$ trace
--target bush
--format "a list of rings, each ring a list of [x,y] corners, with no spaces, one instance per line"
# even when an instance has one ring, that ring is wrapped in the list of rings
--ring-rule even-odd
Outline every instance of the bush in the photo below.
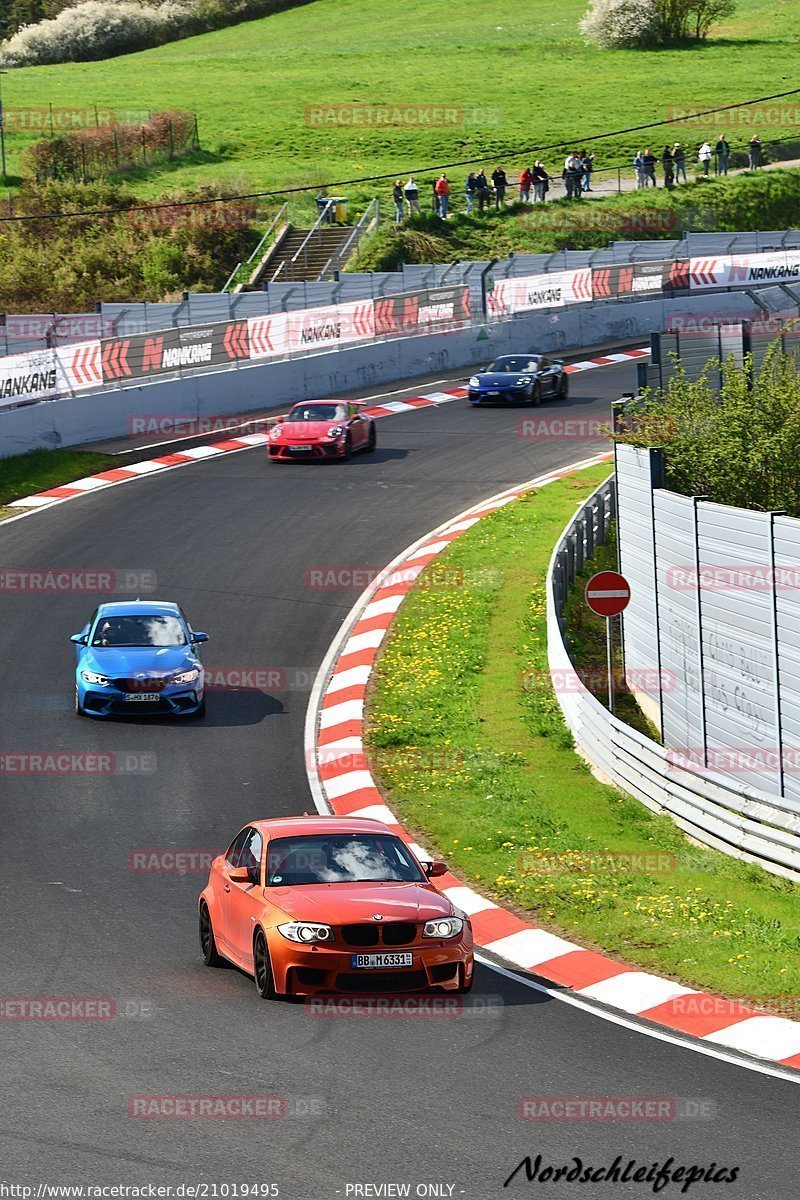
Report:
[[[23,26],[0,47],[0,66],[15,67],[71,61],[91,61],[129,53],[305,4],[311,0],[83,0],[64,8],[55,17]]]
[[[24,184],[14,202],[14,216],[53,214],[108,209],[134,209],[112,216],[0,223],[0,312],[90,312],[98,300],[115,301],[178,299],[183,291],[218,291],[237,262],[247,258],[259,239],[252,225],[259,219],[255,208],[233,202],[195,207],[179,207],[182,202],[227,194],[218,184],[191,192],[163,194],[158,202],[176,206],[163,209],[135,210],[142,201],[128,189],[112,183],[79,184],[49,181],[41,185]]]
[[[733,14],[736,0],[590,0],[590,7],[580,23],[580,30],[586,38],[603,48],[651,47],[677,43],[690,38],[704,39],[712,25]]]
[[[70,179],[84,182],[136,166],[172,158],[197,147],[195,114],[180,110],[153,113],[148,120],[140,125],[122,124],[85,129],[38,141],[24,151],[23,160],[26,170],[39,181],[46,179]]]
[[[580,31],[588,39],[602,48],[620,48],[643,47],[656,45],[659,39],[659,25],[658,0],[591,0],[590,7],[580,23]]]

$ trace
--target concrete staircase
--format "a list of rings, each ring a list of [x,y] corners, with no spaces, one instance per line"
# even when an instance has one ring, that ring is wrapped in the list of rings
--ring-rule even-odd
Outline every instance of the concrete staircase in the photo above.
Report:
[[[287,224],[285,232],[278,240],[270,253],[261,264],[259,272],[250,282],[244,290],[259,290],[262,282],[274,280],[280,282],[317,281],[332,255],[341,247],[353,231],[351,226],[328,225],[315,229],[296,262],[291,262],[312,231],[308,229],[299,229]]]

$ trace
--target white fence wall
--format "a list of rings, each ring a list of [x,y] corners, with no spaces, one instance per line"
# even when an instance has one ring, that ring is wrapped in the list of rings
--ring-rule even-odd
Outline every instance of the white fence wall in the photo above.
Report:
[[[552,676],[570,683],[557,689],[558,700],[578,748],[606,779],[656,812],[668,812],[679,827],[701,842],[730,854],[756,862],[773,873],[800,880],[800,800],[788,796],[778,799],[752,787],[734,784],[713,772],[689,770],[674,761],[667,749],[618,720],[581,684],[564,642],[561,615],[566,588],[591,544],[598,540],[596,522],[608,520],[610,505],[598,503],[598,497],[610,486],[607,481],[573,519],[553,552],[547,580],[548,657]]]

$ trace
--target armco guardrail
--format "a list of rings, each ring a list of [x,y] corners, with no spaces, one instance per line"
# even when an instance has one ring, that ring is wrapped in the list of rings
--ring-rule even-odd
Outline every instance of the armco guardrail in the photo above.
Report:
[[[800,804],[769,796],[749,787],[735,786],[709,772],[689,770],[673,762],[667,749],[618,720],[583,686],[564,641],[563,607],[570,582],[604,536],[613,512],[614,481],[605,481],[573,519],[555,547],[547,576],[548,659],[552,676],[566,682],[558,690],[558,701],[577,746],[589,762],[609,781],[656,812],[668,812],[679,827],[703,844],[758,863],[772,873],[800,881]]]
[[[252,317],[245,320],[183,326],[125,337],[111,337],[0,359],[0,408],[135,383],[188,370],[232,367],[272,359],[285,359],[296,355],[431,331],[456,330],[472,322],[468,289],[463,285],[430,289],[324,307]]]
[[[267,296],[267,310],[221,321],[213,319],[220,297],[194,297],[194,308],[205,322],[203,326],[177,318],[184,306],[172,309],[174,322],[161,318],[172,328],[152,328],[152,337],[137,333],[101,339],[0,359],[0,406],[119,386],[128,380],[171,371],[225,367],[268,357],[280,357],[449,326],[456,329],[472,321],[489,322],[537,312],[604,302],[637,301],[800,280],[800,246],[781,245],[751,253],[689,253],[689,237],[674,243],[629,243],[625,260],[617,261],[620,250],[516,256],[498,263],[459,263],[460,281],[442,285],[443,268],[420,268],[436,281],[411,291],[393,291],[404,276],[395,275],[393,287],[382,274],[377,296],[370,276],[370,295],[325,305],[274,311]],[[774,239],[797,240],[796,231],[787,231]],[[233,312],[231,296],[222,297],[229,313]],[[186,299],[186,313],[192,313],[190,297]],[[443,270],[451,278],[453,264]]]

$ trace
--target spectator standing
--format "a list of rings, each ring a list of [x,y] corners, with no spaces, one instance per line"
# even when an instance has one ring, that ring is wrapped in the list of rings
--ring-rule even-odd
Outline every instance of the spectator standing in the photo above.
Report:
[[[477,194],[479,206],[479,211],[483,214],[484,208],[488,206],[489,198],[489,187],[487,178],[483,167],[482,166],[476,177],[477,189]]]
[[[664,184],[665,188],[672,188],[674,184],[674,161],[672,151],[669,145],[665,145],[661,158],[664,177]]]
[[[730,151],[730,147],[723,135],[720,135],[715,145],[714,151],[715,155],[715,173],[720,176],[728,174],[728,166]]]
[[[525,167],[521,173],[519,179],[519,195],[521,203],[530,203],[530,192],[534,177],[533,173],[529,167]]]
[[[396,179],[393,189],[393,199],[396,211],[396,223],[401,223],[404,217],[404,200],[403,185],[401,179]]]
[[[580,157],[583,172],[582,179],[582,191],[591,191],[591,174],[593,169],[594,153],[590,154],[585,150],[581,150]]]
[[[685,162],[685,153],[680,143],[675,143],[672,149],[672,154],[675,170],[675,179],[676,183],[680,182],[681,174],[685,183],[687,180]]]
[[[567,157],[565,161],[563,174],[567,198],[572,198],[577,199],[581,197],[581,181],[583,173],[583,169],[581,161],[577,153],[573,151]]]
[[[435,215],[439,215],[439,198],[437,189],[438,181],[438,177],[431,181],[431,210]]]
[[[643,156],[641,150],[637,150],[633,163],[636,175],[637,183],[637,189],[645,187],[645,182]]]
[[[657,184],[655,169],[656,159],[648,146],[642,156],[643,171],[644,179],[644,186],[647,187],[651,185],[656,188]]]
[[[419,198],[419,192],[418,187],[412,174],[404,186],[404,192],[405,198],[409,211],[409,215],[416,213],[420,213]]]
[[[450,187],[445,173],[442,173],[436,182],[436,192],[438,203],[438,215],[443,219],[447,219],[449,203]]]
[[[546,194],[549,189],[550,183],[550,178],[546,170],[540,160],[536,160],[532,174],[532,180],[535,191],[535,200],[539,200],[543,205],[546,201]]]
[[[698,152],[698,158],[703,167],[703,173],[707,178],[709,171],[709,165],[713,156],[710,144],[706,141],[701,146]]]
[[[499,165],[492,173],[492,180],[495,196],[495,209],[498,210],[504,206],[504,201],[505,195],[508,185],[508,180],[505,172]]]
[[[762,158],[762,144],[759,136],[756,132],[749,142],[749,169],[756,169],[761,166]]]
[[[472,215],[474,204],[478,188],[475,172],[471,171],[468,176],[465,183],[465,189],[466,209],[467,215]]]

